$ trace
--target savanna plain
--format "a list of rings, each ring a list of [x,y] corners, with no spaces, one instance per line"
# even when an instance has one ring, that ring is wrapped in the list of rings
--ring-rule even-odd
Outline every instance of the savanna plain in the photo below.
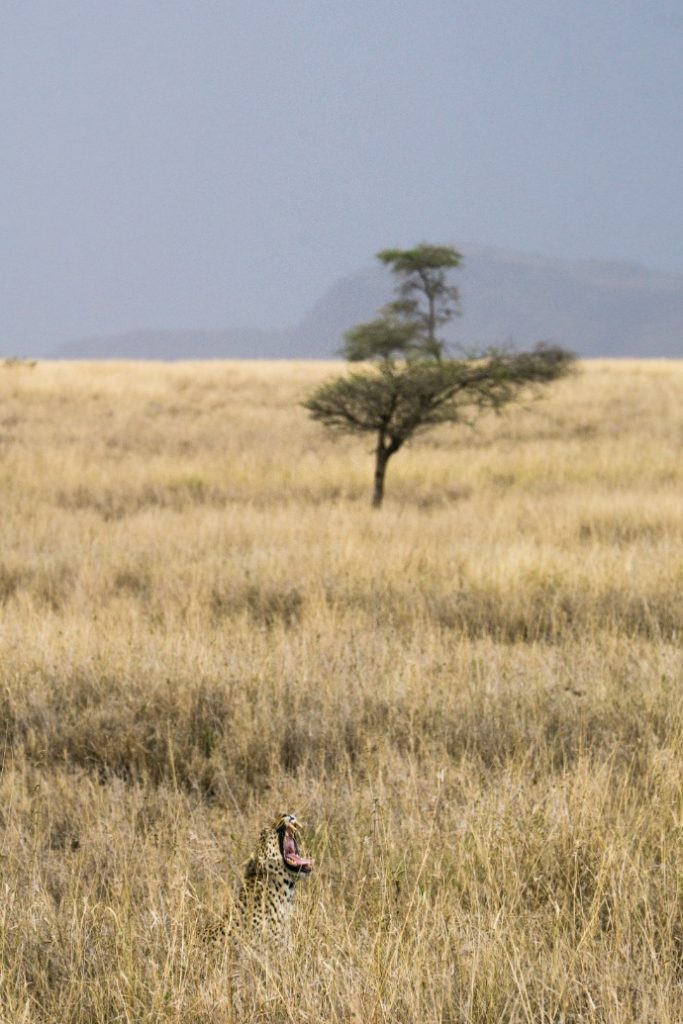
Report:
[[[0,742],[0,1020],[20,1024],[225,1021],[483,1024],[498,1022],[681,1022],[683,1006],[683,362],[588,362],[537,400],[477,423],[427,434],[390,463],[384,508],[371,511],[372,440],[334,438],[310,420],[298,402],[339,367],[314,363],[0,364]],[[204,941],[204,922],[226,907],[260,827],[285,810],[304,821],[302,844],[317,869],[298,885],[292,945],[264,966],[235,961],[232,949]]]

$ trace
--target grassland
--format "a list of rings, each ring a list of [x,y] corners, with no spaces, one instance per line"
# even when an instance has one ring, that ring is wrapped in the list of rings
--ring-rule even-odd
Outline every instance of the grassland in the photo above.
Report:
[[[683,998],[683,363],[592,363],[525,410],[425,437],[390,464],[385,508],[370,511],[371,443],[332,440],[296,404],[332,369],[314,364],[0,365],[0,726],[4,761],[0,784],[0,1021],[30,1024],[253,1021],[454,1024],[682,1021]],[[286,808],[306,821],[305,845],[319,869],[300,889],[294,950],[263,974],[233,967],[229,950],[212,950],[200,939],[203,920],[226,904],[258,828]]]

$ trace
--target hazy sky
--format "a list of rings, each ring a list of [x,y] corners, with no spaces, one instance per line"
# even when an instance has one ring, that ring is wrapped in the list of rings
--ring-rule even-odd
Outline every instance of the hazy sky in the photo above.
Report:
[[[335,278],[367,264],[378,248],[427,240],[463,244],[466,240],[547,254],[638,261],[658,269],[683,271],[683,4],[674,0],[280,0],[4,0],[0,17],[0,89],[2,146],[0,330],[4,346],[53,343],[68,337],[146,327],[282,326],[296,321]]]

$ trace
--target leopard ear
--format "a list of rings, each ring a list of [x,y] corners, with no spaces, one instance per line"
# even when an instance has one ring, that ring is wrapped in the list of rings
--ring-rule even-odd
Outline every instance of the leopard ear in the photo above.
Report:
[[[244,878],[252,878],[256,876],[257,872],[257,858],[253,855],[245,862],[244,869]]]

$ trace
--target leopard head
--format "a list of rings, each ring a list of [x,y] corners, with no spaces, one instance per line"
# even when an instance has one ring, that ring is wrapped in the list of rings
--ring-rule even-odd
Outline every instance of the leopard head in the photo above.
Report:
[[[301,855],[298,839],[300,826],[295,816],[291,814],[282,814],[271,825],[260,833],[258,844],[245,868],[245,877],[254,879],[285,874],[293,883],[302,875],[310,874],[314,865],[314,861]]]

